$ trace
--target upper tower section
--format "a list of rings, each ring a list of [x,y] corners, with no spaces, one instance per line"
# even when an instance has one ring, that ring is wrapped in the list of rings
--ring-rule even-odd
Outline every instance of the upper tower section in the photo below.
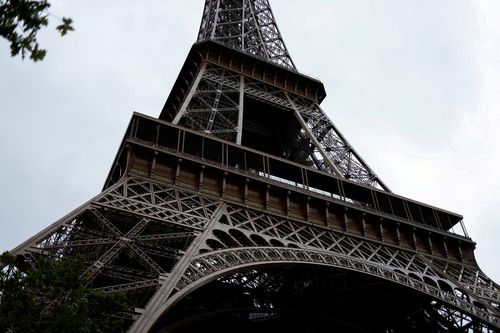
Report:
[[[291,58],[279,31],[268,0],[206,0],[197,43],[192,47],[160,115],[160,119],[246,147],[356,182],[388,191],[389,189],[354,149],[319,106],[326,94],[323,84],[319,81],[298,72]]]
[[[268,0],[206,0],[202,20],[198,37],[198,41],[212,40],[223,44],[229,47],[240,50],[292,70],[297,70],[286,47],[277,25]]]

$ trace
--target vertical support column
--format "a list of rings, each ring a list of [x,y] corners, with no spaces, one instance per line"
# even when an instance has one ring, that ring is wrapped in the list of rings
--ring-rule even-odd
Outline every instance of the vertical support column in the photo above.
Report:
[[[446,258],[449,259],[449,254],[447,242],[447,238],[445,235],[443,238],[443,247],[445,254]]]
[[[245,14],[246,0],[242,0],[242,10],[241,33],[241,48],[244,52],[245,50]],[[238,144],[240,144],[239,141]]]
[[[291,191],[287,191],[286,198],[286,215],[287,219],[289,218],[290,210],[290,199]]]
[[[149,186],[150,194],[150,199],[152,204],[155,205],[156,205],[156,198],[155,187],[153,183],[154,182],[150,182]],[[155,160],[156,162],[157,152],[157,151],[155,151]]]
[[[458,249],[459,254],[461,262],[464,263],[465,261],[462,248],[462,243],[459,239],[457,247]]]
[[[220,194],[222,198],[224,198],[226,189],[226,185],[227,181],[228,172],[224,172],[223,175],[222,183],[221,194]]]
[[[150,169],[150,178],[154,178],[155,174],[156,165],[158,153],[158,151],[155,151],[153,157],[153,158]]]
[[[312,199],[308,196],[306,199],[306,221],[309,222],[310,222],[310,199]]]
[[[400,248],[401,246],[401,237],[400,228],[400,224],[398,221],[396,224],[396,233],[397,243]]]
[[[180,171],[182,160],[181,158],[178,158],[176,167],[176,171],[174,179],[174,188],[177,185],[179,176],[180,176]]]
[[[367,235],[366,215],[366,212],[363,212],[362,215],[362,234],[365,239]]]
[[[238,129],[236,143],[240,146],[242,141],[243,123],[243,118],[244,106],[243,108],[244,100],[244,87],[245,83],[243,74],[240,77],[240,90],[239,105],[238,118],[237,131]]]
[[[199,192],[203,190],[204,175],[205,165],[202,165],[200,169],[199,181],[198,186],[198,190]]]
[[[379,227],[380,235],[380,239],[383,243],[385,240],[384,229],[383,225],[384,221],[383,217],[380,217],[379,220]]]
[[[432,234],[429,230],[427,237],[429,249],[431,255],[435,254],[434,253],[433,248],[432,238]]]
[[[271,185],[268,184],[269,185],[266,185],[265,203],[265,209],[268,210],[269,210],[270,195],[270,191]]]
[[[247,178],[245,179],[244,188],[244,204],[247,205],[248,203],[248,185],[250,181],[249,178]]]
[[[329,210],[330,202],[326,201],[325,204],[325,211],[324,209],[325,215],[325,225],[328,226],[329,226],[330,222],[330,215]]]
[[[344,207],[344,232],[348,232],[349,224],[348,215],[347,217],[348,208],[346,207]]]
[[[416,234],[416,227],[413,227],[412,230],[412,237],[414,248],[417,252],[418,249],[418,246]]]
[[[210,36],[211,39],[215,39],[215,33],[217,26],[218,18],[220,10],[220,0],[216,0],[217,2],[216,10],[215,14],[215,18],[213,24],[213,28],[211,33]]]

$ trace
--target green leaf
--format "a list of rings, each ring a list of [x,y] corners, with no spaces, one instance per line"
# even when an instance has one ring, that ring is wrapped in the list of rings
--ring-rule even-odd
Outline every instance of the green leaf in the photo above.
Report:
[[[56,29],[60,32],[61,36],[67,35],[66,34],[70,31],[74,31],[74,29],[72,25],[73,22],[71,18],[69,18],[63,17],[62,20],[63,23],[56,27]]]

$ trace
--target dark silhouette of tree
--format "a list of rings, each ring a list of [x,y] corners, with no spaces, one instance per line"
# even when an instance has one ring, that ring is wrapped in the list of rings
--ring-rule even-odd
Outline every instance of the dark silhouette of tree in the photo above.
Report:
[[[85,286],[85,276],[81,276],[84,269],[84,259],[80,257],[67,260],[56,260],[43,257],[38,260],[35,268],[23,269],[23,263],[8,253],[4,253],[0,257],[0,289],[0,333],[41,333],[58,332],[79,333],[104,332],[124,332],[122,319],[116,315],[129,309],[124,294],[115,293],[110,294],[93,290]]]
[[[44,59],[47,51],[41,48],[37,40],[37,34],[40,29],[48,25],[50,16],[56,17],[49,14],[48,10],[51,4],[46,0],[0,0],[0,36],[5,38],[10,44],[11,56],[16,56],[20,54],[23,60],[27,56],[35,62]],[[63,37],[70,31],[74,30],[71,18],[64,17],[60,19],[56,18],[62,22],[56,28]]]

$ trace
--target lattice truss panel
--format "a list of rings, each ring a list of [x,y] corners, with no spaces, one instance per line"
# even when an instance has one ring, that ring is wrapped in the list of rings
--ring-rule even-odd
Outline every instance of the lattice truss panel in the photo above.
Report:
[[[210,219],[218,203],[200,196],[138,179],[128,178],[104,192],[89,203],[83,206],[40,233],[16,249],[12,253],[23,255],[29,263],[34,263],[36,256],[44,255],[54,258],[66,258],[81,255],[86,259],[87,265],[88,285],[96,289],[110,292],[125,291],[133,307],[143,307],[163,280],[167,279],[170,274],[191,243],[201,231]],[[124,316],[129,319],[136,316],[132,313]]]
[[[251,54],[290,69],[295,69],[295,66],[287,50],[278,28],[273,14],[270,7],[268,0],[206,0],[205,7],[198,37],[198,41],[209,40],[215,40],[225,45]]]
[[[290,97],[290,101],[305,122],[310,133],[323,149],[324,153],[340,175],[356,182],[366,184],[380,189],[389,190],[383,182],[360,156],[328,117],[318,104],[296,95],[295,97]]]
[[[206,70],[204,67],[198,81],[194,93],[190,95],[190,98],[181,111],[182,117],[178,117],[174,122],[189,128],[202,132],[213,135],[231,142],[237,142],[240,125],[239,120],[242,107],[240,98],[241,94],[240,76],[234,73],[220,69],[211,68]],[[224,80],[213,80],[214,75],[222,77]]]
[[[295,150],[292,158],[288,156],[281,156],[323,171],[343,177],[359,183],[385,190],[390,190],[354,149],[317,103],[262,82],[242,76],[214,65],[203,65],[190,93],[174,120],[174,124],[178,123],[192,129],[208,133],[233,142],[241,143],[243,112],[262,112],[262,110],[243,109],[243,94],[248,97],[259,100],[277,107],[294,113],[302,128],[297,137],[293,138]],[[263,112],[262,117],[270,116]]]
[[[425,257],[412,251],[398,248],[337,232],[324,228],[291,221],[248,209],[228,207],[226,212],[220,219],[219,223],[189,266],[185,274],[176,287],[177,292],[208,276],[237,267],[248,267],[256,263],[278,263],[283,262],[310,263],[343,268],[372,275],[398,283],[431,296],[435,299],[435,313],[448,317],[447,322],[452,321],[456,328],[475,327],[473,332],[480,332],[477,321],[472,319],[471,314],[495,326],[499,327],[498,308],[499,298],[498,287],[476,268],[450,263],[430,257]],[[488,295],[478,294],[476,290],[488,290]],[[456,271],[448,271],[453,265]]]

